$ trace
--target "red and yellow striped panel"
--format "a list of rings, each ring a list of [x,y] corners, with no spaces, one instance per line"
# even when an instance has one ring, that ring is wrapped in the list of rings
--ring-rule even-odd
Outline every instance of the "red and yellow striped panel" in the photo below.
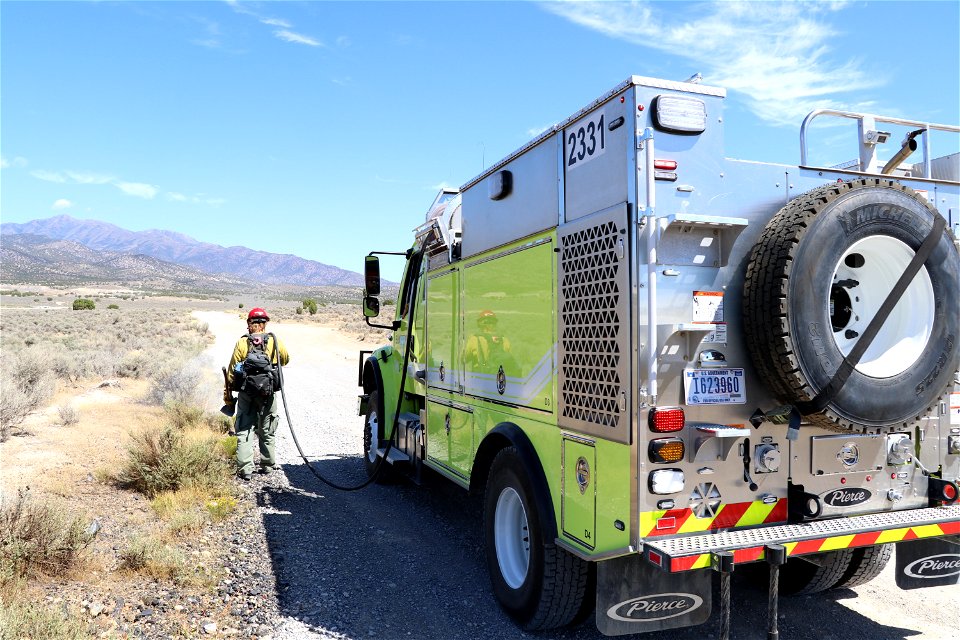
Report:
[[[788,557],[810,554],[848,548],[860,547],[935,537],[960,534],[960,521],[900,528],[857,534],[847,534],[838,536],[791,542],[783,542]],[[711,567],[711,553],[704,553],[687,556],[670,558],[668,571],[677,572]],[[764,556],[763,545],[733,550],[735,564],[762,560]]]
[[[761,501],[722,504],[713,518],[697,518],[689,508],[640,513],[640,533],[642,537],[671,536],[683,534],[764,524],[784,523],[787,519],[787,499],[781,498],[776,503],[766,504]]]

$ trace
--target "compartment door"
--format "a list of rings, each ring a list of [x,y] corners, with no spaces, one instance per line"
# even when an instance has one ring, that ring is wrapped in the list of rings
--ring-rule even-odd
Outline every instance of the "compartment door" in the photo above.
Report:
[[[460,374],[456,360],[456,334],[459,302],[457,294],[459,273],[454,269],[441,274],[428,276],[427,283],[427,345],[426,349],[427,365],[426,379],[428,390],[460,391]]]

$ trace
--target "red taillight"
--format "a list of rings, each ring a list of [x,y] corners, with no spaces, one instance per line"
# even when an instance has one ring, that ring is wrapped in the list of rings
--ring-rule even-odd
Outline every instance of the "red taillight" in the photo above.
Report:
[[[658,170],[674,171],[677,168],[678,164],[675,160],[654,159],[654,168]]]
[[[956,499],[958,494],[956,486],[948,483],[943,485],[942,494],[946,501],[952,501]]]
[[[685,418],[683,409],[679,408],[654,408],[649,411],[648,418],[648,423],[650,430],[659,433],[666,433],[679,431],[683,429],[685,425]]]

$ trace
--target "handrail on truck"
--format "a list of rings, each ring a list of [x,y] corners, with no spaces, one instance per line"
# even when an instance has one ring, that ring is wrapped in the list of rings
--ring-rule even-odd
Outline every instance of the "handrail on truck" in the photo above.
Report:
[[[818,116],[825,115],[857,120],[859,124],[860,140],[860,170],[866,172],[874,172],[876,163],[875,152],[876,143],[886,141],[866,138],[877,122],[913,127],[923,130],[923,155],[924,177],[929,178],[932,174],[932,159],[929,132],[933,130],[960,133],[960,127],[870,114],[829,109],[817,109],[809,113],[804,119],[800,130],[801,166],[808,166],[807,159],[806,130],[808,125]]]

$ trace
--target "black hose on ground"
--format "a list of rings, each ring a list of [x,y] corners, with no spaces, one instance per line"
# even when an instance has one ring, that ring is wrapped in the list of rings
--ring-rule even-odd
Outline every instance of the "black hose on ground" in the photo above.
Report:
[[[354,491],[362,489],[374,482],[381,472],[383,465],[387,464],[386,459],[392,449],[399,427],[399,420],[412,341],[411,339],[418,281],[415,276],[409,295],[407,332],[399,390],[391,434],[391,438],[387,440],[387,446],[382,457],[378,457],[374,471],[366,481],[356,486],[346,486],[340,485],[326,478],[314,468],[304,453],[296,435],[290,415],[284,389],[282,366],[278,355],[277,361],[280,384],[280,392],[287,423],[300,457],[314,476],[322,482],[332,488],[342,491]],[[277,345],[277,339],[274,335],[274,344]]]

